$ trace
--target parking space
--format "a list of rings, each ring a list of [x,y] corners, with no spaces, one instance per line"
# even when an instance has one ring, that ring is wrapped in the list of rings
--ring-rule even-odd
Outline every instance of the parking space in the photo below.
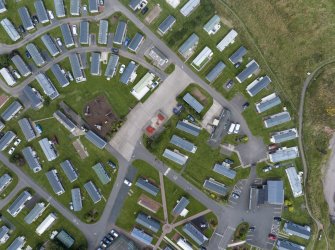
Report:
[[[245,188],[247,180],[241,180],[239,181],[238,181],[234,187],[233,186],[232,192],[228,200],[228,206],[232,207],[233,208],[240,204],[243,198],[243,196],[241,200],[242,193]]]

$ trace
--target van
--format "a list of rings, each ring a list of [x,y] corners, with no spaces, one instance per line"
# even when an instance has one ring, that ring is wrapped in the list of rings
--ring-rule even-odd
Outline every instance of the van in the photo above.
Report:
[[[237,123],[234,130],[234,134],[238,134],[240,129],[240,124]]]
[[[228,134],[232,134],[234,131],[234,129],[236,124],[235,123],[231,123],[230,127],[228,131]]]

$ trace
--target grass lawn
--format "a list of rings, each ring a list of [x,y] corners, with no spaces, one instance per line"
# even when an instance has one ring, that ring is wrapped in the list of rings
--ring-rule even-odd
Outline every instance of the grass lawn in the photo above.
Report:
[[[14,189],[18,182],[18,178],[16,174],[11,170],[2,164],[0,164],[0,176],[3,176],[5,174],[10,174],[8,175],[12,177],[12,180],[10,184],[1,192],[0,199],[3,199]]]
[[[38,202],[45,202],[43,203],[48,204],[47,202],[34,195],[34,190],[27,190],[33,195],[33,199],[36,199],[28,209],[29,202],[25,205],[27,205],[15,218],[10,215],[6,210],[12,203],[16,198],[16,197],[1,211],[3,217],[0,226],[5,225],[13,230],[8,241],[3,245],[4,248],[9,246],[16,237],[21,236],[25,236],[27,241],[26,246],[29,245],[34,249],[39,247],[45,242],[49,240],[49,237],[52,231],[57,230],[58,232],[63,229],[72,236],[75,240],[75,245],[70,249],[84,249],[88,246],[84,235],[67,220],[56,210],[51,206],[49,205],[42,215],[36,221],[29,225],[25,223],[24,218],[34,206]],[[38,226],[51,212],[55,213],[57,217],[56,221],[52,225],[49,229],[40,236],[39,236],[34,232]],[[53,245],[49,247],[53,248]],[[20,194],[23,190],[18,193]],[[55,242],[55,240],[51,242]]]
[[[249,224],[246,222],[242,222],[244,223],[239,224],[236,229],[234,235],[234,241],[240,241],[245,240],[248,233],[249,228]]]

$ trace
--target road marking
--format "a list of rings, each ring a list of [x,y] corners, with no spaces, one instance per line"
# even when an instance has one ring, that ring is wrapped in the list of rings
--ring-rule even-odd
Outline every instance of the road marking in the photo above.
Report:
[[[164,175],[165,176],[169,173],[170,169],[169,167],[165,172]]]

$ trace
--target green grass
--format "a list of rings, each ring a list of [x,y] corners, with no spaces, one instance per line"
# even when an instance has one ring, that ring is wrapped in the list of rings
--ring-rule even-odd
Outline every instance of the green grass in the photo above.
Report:
[[[175,68],[175,64],[172,64],[172,63],[165,69],[165,73],[170,74],[172,74],[174,72]]]
[[[245,240],[248,233],[249,228],[249,224],[246,222],[242,222],[244,223],[239,224],[236,229],[234,235],[234,241],[241,241]]]
[[[4,217],[0,223],[1,227],[3,225],[11,226],[9,227],[14,229],[9,239],[2,247],[8,247],[16,237],[21,236],[25,236],[27,241],[26,246],[29,245],[34,249],[50,239],[49,238],[52,231],[57,230],[58,232],[63,229],[72,236],[75,240],[75,245],[70,249],[83,249],[87,248],[87,243],[84,235],[67,220],[56,210],[52,206],[48,206],[48,207],[38,219],[30,225],[26,224],[24,221],[24,217],[28,214],[30,210],[26,207],[14,218],[6,211],[9,206],[17,198],[15,197],[1,212],[3,217]],[[56,221],[52,225],[49,229],[40,236],[35,233],[37,227],[51,212],[55,213],[57,217]],[[44,202],[45,204],[49,204],[45,201],[37,198],[36,202]],[[34,195],[34,190],[27,190],[33,195]],[[19,192],[20,194],[23,190]],[[9,223],[6,222],[9,221]]]
[[[5,174],[9,174],[12,178],[12,180],[10,184],[1,192],[0,199],[3,199],[8,196],[10,192],[14,189],[18,182],[18,178],[16,174],[11,170],[2,164],[0,164],[0,176],[3,176]]]

